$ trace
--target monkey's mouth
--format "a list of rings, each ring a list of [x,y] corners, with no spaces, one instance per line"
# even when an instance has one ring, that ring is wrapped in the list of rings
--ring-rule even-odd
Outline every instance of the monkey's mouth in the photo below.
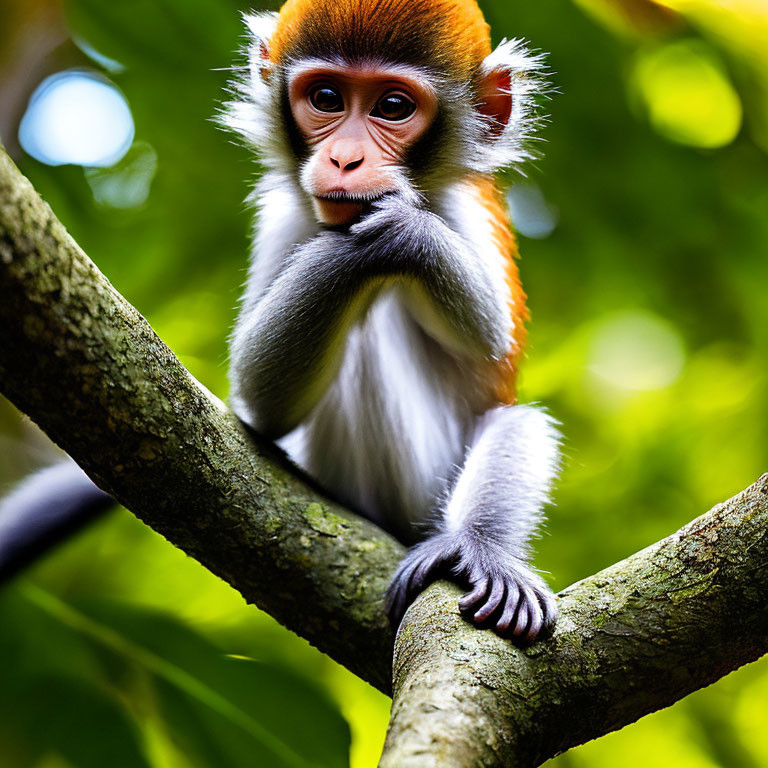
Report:
[[[363,205],[370,204],[381,199],[387,194],[386,192],[366,193],[352,193],[340,190],[335,190],[327,193],[314,195],[317,200],[343,204]]]
[[[355,193],[338,190],[313,195],[317,204],[322,209],[321,219],[325,225],[340,227],[347,227],[371,212],[373,204],[384,197],[388,192]]]

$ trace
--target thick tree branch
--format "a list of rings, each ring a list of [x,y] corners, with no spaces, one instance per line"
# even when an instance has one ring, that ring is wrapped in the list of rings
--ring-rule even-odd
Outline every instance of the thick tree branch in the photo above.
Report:
[[[247,434],[221,403],[190,376],[142,318],[99,273],[4,154],[0,152],[0,389],[83,465],[95,480],[146,522],[237,588],[242,594],[381,690],[388,691],[392,641],[380,600],[403,548],[380,530],[325,499],[266,445]],[[432,587],[411,608],[399,635],[395,657],[395,702],[382,767],[536,766],[555,753],[621,726],[670,703],[764,653],[768,648],[766,543],[768,535],[768,475],[757,484],[665,540],[567,589],[560,598],[562,617],[554,638],[525,651],[463,622],[456,612],[456,588],[443,582]]]
[[[489,632],[477,633],[455,614],[456,590],[432,589],[409,611],[405,637],[399,637],[395,654],[395,697],[382,768],[505,766],[517,768],[536,766],[562,751],[619,728],[672,703],[766,653],[768,645],[768,473],[753,486],[689,524],[671,536],[566,589],[559,597],[561,619],[554,637],[522,653]]]
[[[228,409],[191,376],[149,326],[145,319],[118,293],[81,250],[4,152],[0,151],[0,391],[40,425],[53,440],[77,460],[96,482],[144,521],[238,589],[244,596],[384,692],[390,690],[392,634],[381,606],[381,598],[403,548],[374,525],[333,504],[297,477],[269,446],[249,436]]]

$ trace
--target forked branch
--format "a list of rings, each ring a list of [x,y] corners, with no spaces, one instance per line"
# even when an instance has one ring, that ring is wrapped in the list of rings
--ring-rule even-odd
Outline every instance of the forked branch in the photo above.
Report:
[[[0,390],[81,464],[97,483],[150,525],[280,621],[381,690],[389,692],[393,638],[382,609],[382,596],[404,548],[382,531],[322,496],[267,444],[246,433],[234,416],[187,372],[136,310],[122,298],[71,238],[6,155],[0,151]],[[565,590],[560,597],[561,619],[554,637],[523,652],[490,633],[473,629],[456,614],[456,588],[443,582],[432,586],[409,610],[395,646],[393,715],[381,765],[387,768],[535,766],[560,751],[620,727],[711,682],[768,651],[768,474],[741,494],[693,522],[674,535]]]

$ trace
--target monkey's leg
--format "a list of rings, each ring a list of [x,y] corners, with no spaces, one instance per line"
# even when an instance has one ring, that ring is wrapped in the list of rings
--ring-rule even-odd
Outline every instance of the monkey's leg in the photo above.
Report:
[[[542,518],[550,487],[558,466],[558,434],[550,417],[532,406],[498,407],[483,416],[445,509],[438,529],[431,537],[412,548],[399,567],[388,592],[387,607],[394,624],[398,624],[411,601],[432,581],[443,576],[469,585],[470,590],[458,603],[465,618],[483,627],[492,627],[499,635],[512,637],[522,644],[531,644],[541,634],[551,629],[558,615],[553,594],[539,575],[528,566],[528,540]]]

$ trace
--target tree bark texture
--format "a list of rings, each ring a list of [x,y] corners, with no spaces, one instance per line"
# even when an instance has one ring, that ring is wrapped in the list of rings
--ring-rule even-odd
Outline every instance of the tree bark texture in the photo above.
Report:
[[[521,652],[491,633],[475,631],[456,614],[457,589],[431,589],[410,611],[395,648],[394,703],[382,768],[429,768],[433,766],[505,766],[517,768],[536,766],[563,751],[621,727],[670,704],[764,654],[768,646],[768,474],[757,483],[665,539],[564,590],[559,597],[561,616],[554,638]]]
[[[248,434],[227,407],[194,379],[153,331],[144,318],[120,295],[82,251],[4,152],[0,151],[0,391],[29,416],[104,489],[154,529],[237,588],[245,597],[383,691],[390,691],[393,635],[381,607],[381,596],[404,548],[373,524],[345,511],[300,479],[270,444]]]
[[[124,300],[75,243],[4,153],[0,152],[0,390],[81,464],[97,483],[156,530],[238,589],[244,596],[383,692],[391,691],[392,637],[381,600],[403,548],[380,529],[330,501],[268,444],[247,432],[223,404],[193,379],[133,307]],[[465,623],[457,613],[458,588],[443,582],[431,586],[408,611],[395,645],[393,714],[381,763],[384,768],[535,766],[559,752],[620,727],[669,704],[768,651],[768,478],[766,474],[753,486],[662,541],[566,589],[559,598],[561,617],[554,637],[524,650]]]

